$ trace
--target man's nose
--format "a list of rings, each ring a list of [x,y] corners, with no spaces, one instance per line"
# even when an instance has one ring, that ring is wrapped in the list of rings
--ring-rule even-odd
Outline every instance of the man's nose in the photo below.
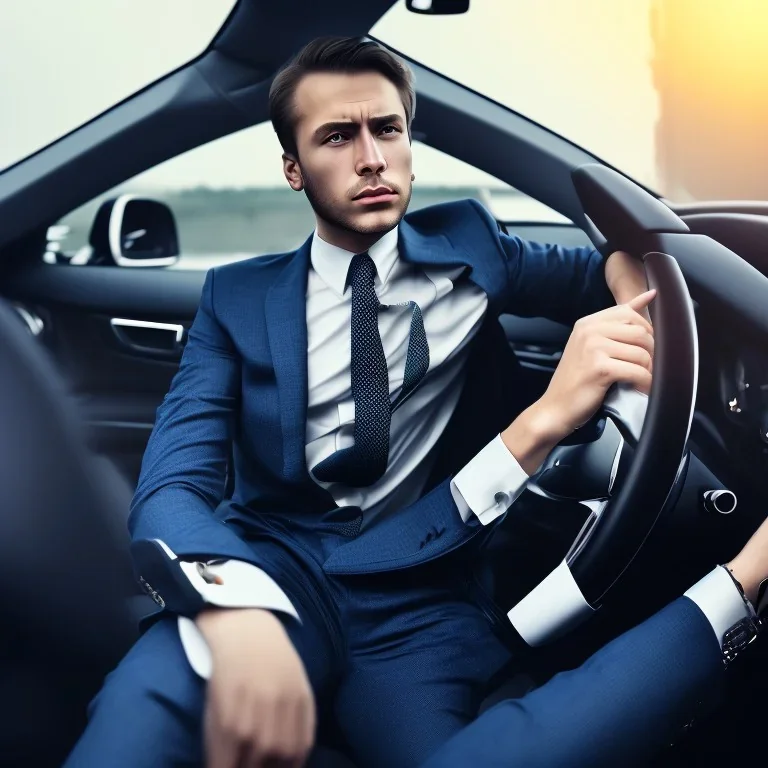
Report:
[[[366,131],[360,134],[358,145],[358,156],[356,162],[356,173],[361,176],[382,174],[387,168],[387,164],[379,145],[375,138],[371,133]]]

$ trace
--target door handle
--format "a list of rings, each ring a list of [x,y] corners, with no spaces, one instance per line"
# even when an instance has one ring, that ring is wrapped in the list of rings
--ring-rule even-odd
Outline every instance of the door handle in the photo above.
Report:
[[[124,318],[112,318],[110,322],[113,332],[120,343],[135,352],[156,354],[177,357],[181,354],[186,339],[187,331],[181,324],[175,324],[136,320]]]
[[[509,345],[522,362],[543,366],[548,366],[553,368],[557,366],[562,356],[562,350],[558,349],[553,350],[530,344],[513,342]]]

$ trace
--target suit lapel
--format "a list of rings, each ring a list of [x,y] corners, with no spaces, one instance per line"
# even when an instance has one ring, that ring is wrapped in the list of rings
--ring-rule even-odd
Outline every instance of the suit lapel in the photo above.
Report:
[[[295,254],[268,292],[265,305],[267,328],[273,364],[275,371],[283,441],[283,475],[287,480],[299,482],[308,479],[305,457],[305,433],[308,396],[307,371],[306,291],[312,238],[310,237]]]
[[[399,226],[399,238],[398,243],[399,255],[402,260],[425,268],[434,267],[442,268],[463,267],[468,268],[468,278],[486,293],[492,304],[498,291],[498,276],[494,276],[489,268],[492,264],[492,259],[476,259],[463,245],[449,239],[445,234],[424,236],[404,219]]]

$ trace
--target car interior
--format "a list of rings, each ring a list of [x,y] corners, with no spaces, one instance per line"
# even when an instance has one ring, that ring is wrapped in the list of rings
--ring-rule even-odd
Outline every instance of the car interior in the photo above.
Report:
[[[71,211],[166,160],[267,120],[267,96],[274,72],[307,41],[322,35],[366,35],[396,0],[339,0],[329,8],[301,0],[239,0],[201,55],[0,174],[0,304],[2,487],[7,490],[0,540],[8,632],[3,635],[5,718],[0,754],[12,764],[59,765],[84,726],[88,701],[139,633],[138,620],[154,606],[133,581],[125,521],[156,411],[173,380],[200,297],[205,271],[174,268],[181,250],[173,209],[159,199],[121,194],[104,201],[92,221],[87,262],[45,257],[52,227]],[[490,686],[484,708],[506,696],[522,695],[558,671],[577,664],[612,636],[643,619],[737,550],[768,512],[768,202],[731,201],[674,204],[544,126],[405,56],[416,77],[418,108],[412,132],[420,142],[497,178],[561,215],[562,223],[498,219],[499,228],[526,239],[565,245],[596,245],[604,254],[621,247],[645,259],[650,281],[666,289],[653,317],[660,336],[652,392],[641,437],[615,412],[627,459],[610,516],[598,517],[580,502],[596,495],[583,489],[593,455],[561,446],[577,475],[540,477],[537,514],[508,521],[486,553],[499,561],[498,584],[511,606],[530,593],[563,558],[572,556],[601,609],[590,621],[538,648],[524,648],[520,661]],[[735,732],[754,732],[764,720],[768,652],[760,646],[731,676],[721,706],[661,755],[655,765],[686,765],[706,756],[730,754]],[[541,318],[506,315],[500,320],[520,372],[514,396],[522,408],[544,392],[572,329]],[[349,765],[332,733],[327,738],[339,765]],[[457,12],[457,4],[435,2],[432,12]]]

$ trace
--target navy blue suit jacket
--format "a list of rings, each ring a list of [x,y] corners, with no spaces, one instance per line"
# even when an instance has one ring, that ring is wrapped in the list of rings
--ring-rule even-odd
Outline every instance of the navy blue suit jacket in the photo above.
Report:
[[[133,539],[161,539],[178,555],[241,559],[257,564],[254,552],[228,524],[234,519],[244,525],[264,512],[311,517],[335,508],[333,498],[310,479],[305,460],[307,390],[306,289],[312,238],[295,252],[260,257],[215,268],[207,273],[200,304],[177,375],[157,414],[131,511],[130,526]],[[488,294],[487,322],[474,341],[469,360],[470,374],[456,413],[443,438],[444,454],[428,491],[418,502],[339,547],[325,563],[328,573],[358,573],[388,570],[423,563],[462,544],[481,530],[479,524],[463,524],[450,494],[450,474],[511,421],[509,392],[516,382],[498,317],[503,313],[545,317],[568,324],[613,303],[605,282],[602,255],[590,248],[567,248],[532,243],[499,232],[496,222],[480,204],[471,200],[434,206],[406,215],[399,226],[399,255],[405,261],[427,267],[465,265],[467,277]],[[232,503],[221,505],[230,448],[234,444],[236,479]],[[505,387],[491,391],[501,380]]]

